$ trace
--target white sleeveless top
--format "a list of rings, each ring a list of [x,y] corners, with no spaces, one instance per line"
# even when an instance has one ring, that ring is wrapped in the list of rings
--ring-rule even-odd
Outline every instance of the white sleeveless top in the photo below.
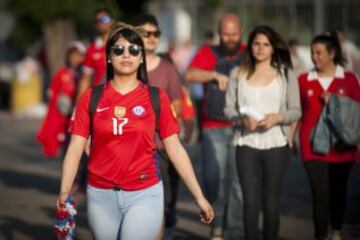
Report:
[[[279,76],[278,76],[273,80],[268,85],[259,87],[251,86],[245,81],[244,88],[244,96],[247,107],[248,106],[263,114],[272,113],[279,113],[281,104],[281,88]],[[235,145],[242,146],[246,145],[247,146],[258,149],[268,149],[272,148],[285,146],[287,143],[287,139],[280,126],[277,125],[267,130],[261,130],[249,131],[245,130],[242,135],[238,134],[234,139]]]

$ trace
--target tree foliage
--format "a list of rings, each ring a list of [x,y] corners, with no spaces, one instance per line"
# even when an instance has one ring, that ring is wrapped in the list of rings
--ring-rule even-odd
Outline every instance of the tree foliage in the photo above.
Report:
[[[114,16],[119,17],[120,13],[116,0],[39,0],[12,0],[7,2],[7,10],[16,16],[16,25],[9,39],[19,48],[23,48],[35,41],[37,39],[41,38],[42,30],[43,25],[59,19],[69,19],[74,22],[80,35],[82,35],[91,31],[94,10],[101,6],[109,8],[114,14]]]

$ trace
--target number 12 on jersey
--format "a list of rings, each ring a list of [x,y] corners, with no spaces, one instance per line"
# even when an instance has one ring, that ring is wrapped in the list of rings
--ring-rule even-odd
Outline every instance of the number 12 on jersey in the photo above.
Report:
[[[112,118],[113,124],[113,134],[116,135],[121,135],[123,134],[123,130],[124,124],[125,126],[128,122],[128,118]]]

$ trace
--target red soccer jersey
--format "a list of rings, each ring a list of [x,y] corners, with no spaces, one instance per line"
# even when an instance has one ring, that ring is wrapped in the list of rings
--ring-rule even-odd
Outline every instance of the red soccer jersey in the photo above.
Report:
[[[106,50],[104,42],[99,38],[98,38],[88,47],[84,60],[83,69],[85,70],[83,71],[94,74],[94,79],[93,84],[94,86],[100,84],[98,83],[102,83],[106,76],[105,77],[106,71]]]
[[[327,162],[344,162],[355,161],[357,157],[357,151],[356,147],[344,150],[336,148],[332,149],[327,155],[321,155],[313,152],[310,140],[311,132],[316,125],[323,109],[324,105],[321,96],[325,91],[318,80],[317,73],[313,70],[308,73],[304,74],[299,77],[300,99],[301,99],[302,115],[300,127],[300,146],[302,159],[305,161],[314,160],[319,160]],[[351,72],[346,71],[341,67],[338,66],[335,76],[327,90],[327,92],[344,96],[348,96],[357,101],[360,101],[360,92],[359,81],[356,76]]]
[[[205,46],[201,47],[194,57],[189,67],[190,69],[191,67],[198,68],[204,70],[212,71],[215,67],[217,63],[217,58],[216,56],[209,45],[203,45]],[[227,127],[232,125],[232,121],[222,121],[211,119],[209,119],[206,115],[205,111],[203,109],[202,116],[202,127],[205,128],[210,128]],[[242,52],[246,47],[245,45],[241,44],[240,49],[238,54],[241,54]]]
[[[39,130],[37,134],[37,138],[43,146],[43,152],[45,156],[52,157],[57,157],[59,148],[63,143],[65,139],[65,134],[67,131],[67,127],[69,123],[70,117],[62,115],[57,106],[58,99],[60,94],[68,95],[70,99],[74,99],[76,87],[76,83],[73,74],[70,69],[62,66],[56,73],[52,80],[49,88],[50,98],[48,106],[48,111]]]
[[[149,93],[147,86],[141,83],[133,90],[123,96],[113,88],[112,84],[109,83],[105,85],[102,97],[98,104],[94,117],[93,126],[93,135],[92,145],[88,167],[89,176],[87,181],[93,186],[106,189],[113,188],[117,185],[122,189],[127,190],[134,190],[143,189],[156,183],[161,179],[159,166],[155,151],[154,137],[155,135],[155,115],[152,106]],[[89,88],[80,99],[76,107],[75,115],[73,117],[73,125],[71,129],[72,134],[76,134],[87,138],[89,134],[90,121],[89,116],[89,105],[91,90]],[[179,132],[178,122],[172,113],[169,100],[166,94],[160,89],[160,101],[159,134],[161,139],[168,137]]]

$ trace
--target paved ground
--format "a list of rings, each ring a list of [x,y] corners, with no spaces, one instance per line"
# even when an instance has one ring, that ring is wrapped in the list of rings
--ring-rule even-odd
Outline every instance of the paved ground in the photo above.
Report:
[[[41,154],[40,147],[34,140],[34,135],[39,124],[39,120],[16,120],[1,112],[0,120],[0,239],[15,240],[40,239],[54,239],[52,227],[55,201],[58,192],[60,172],[60,162],[44,158]],[[311,208],[311,201],[307,179],[303,168],[297,158],[293,158],[286,179],[283,196],[281,202],[281,239],[292,240],[301,240],[312,239]],[[198,213],[187,192],[182,185],[180,192],[180,201],[178,205],[179,213],[179,219],[175,233],[175,240],[190,239],[198,240],[207,239],[209,232],[209,227],[199,223],[198,218]],[[346,217],[346,239],[360,239],[360,166],[356,165],[352,173],[349,184],[349,193]],[[78,239],[91,239],[88,229],[84,208],[84,202],[80,202],[78,220]],[[192,149],[194,156],[194,164],[198,172],[199,161],[197,157],[200,149],[195,145]]]

